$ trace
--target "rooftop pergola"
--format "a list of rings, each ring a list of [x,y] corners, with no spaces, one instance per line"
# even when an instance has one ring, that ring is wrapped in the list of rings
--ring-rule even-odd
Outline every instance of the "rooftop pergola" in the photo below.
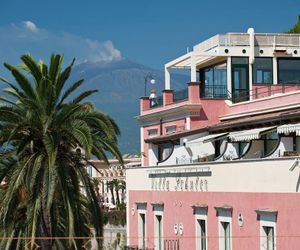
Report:
[[[196,69],[218,59],[223,59],[223,60],[232,56],[240,56],[249,57],[249,62],[251,66],[254,63],[256,50],[255,52],[255,47],[262,47],[266,50],[266,54],[272,55],[278,53],[284,53],[289,54],[294,49],[300,47],[300,34],[281,34],[259,33],[254,33],[254,30],[250,28],[247,33],[229,33],[221,35],[216,35],[194,46],[192,51],[185,54],[165,64],[165,89],[170,89],[170,69],[191,69],[191,82],[195,82],[197,78],[196,75]],[[248,48],[244,54],[242,51],[243,46]]]

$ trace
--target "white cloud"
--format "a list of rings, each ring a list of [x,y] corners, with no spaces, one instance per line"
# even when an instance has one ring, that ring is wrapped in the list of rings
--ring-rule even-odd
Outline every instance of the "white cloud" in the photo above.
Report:
[[[75,57],[77,62],[90,61],[116,61],[122,59],[121,52],[116,48],[114,46],[113,42],[109,40],[101,42],[66,32],[51,32],[36,26],[32,21],[27,21],[20,24],[12,24],[8,26],[0,26],[0,33],[6,35],[1,37],[0,42],[0,47],[6,50],[0,50],[0,62],[18,63],[21,55],[25,53],[30,53],[37,59],[48,59],[51,53],[59,53],[64,54],[66,61],[70,60]]]
[[[23,24],[25,28],[33,32],[38,32],[39,30],[36,25],[36,24],[31,21],[27,20],[29,21],[23,21]]]

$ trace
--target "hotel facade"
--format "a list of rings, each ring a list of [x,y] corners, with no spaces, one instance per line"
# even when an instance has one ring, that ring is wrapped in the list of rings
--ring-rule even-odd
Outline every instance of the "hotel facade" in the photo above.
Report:
[[[192,51],[170,62],[165,65],[165,91],[154,100],[144,96],[140,100],[140,114],[137,118],[140,124],[142,160],[142,166],[126,169],[127,193],[127,221],[128,245],[139,249],[222,250],[261,250],[300,249],[300,198],[299,194],[300,180],[299,169],[300,141],[300,35],[278,34],[258,34],[251,27],[247,33],[229,33],[222,35],[217,35],[194,46]],[[173,69],[190,69],[190,81],[185,89],[176,92],[172,90],[170,76]]]

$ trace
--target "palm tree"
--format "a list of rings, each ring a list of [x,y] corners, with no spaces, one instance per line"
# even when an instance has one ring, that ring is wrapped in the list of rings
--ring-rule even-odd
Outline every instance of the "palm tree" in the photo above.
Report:
[[[36,242],[43,249],[79,249],[84,242],[73,238],[78,236],[83,237],[90,235],[90,225],[95,228],[96,236],[102,236],[101,212],[97,202],[97,197],[91,179],[85,167],[92,155],[107,162],[106,152],[108,151],[122,161],[121,155],[117,146],[118,127],[110,117],[96,110],[90,102],[84,100],[97,90],[89,90],[77,95],[78,89],[82,84],[83,79],[67,85],[74,61],[64,69],[62,69],[63,56],[52,54],[49,67],[43,62],[36,62],[32,56],[24,54],[21,58],[23,64],[19,68],[8,64],[3,64],[11,73],[14,79],[14,84],[2,77],[0,80],[6,83],[9,87],[3,90],[5,96],[0,96],[0,100],[5,103],[0,106],[0,162],[0,183],[5,184],[0,191],[0,237],[30,237],[29,247],[33,249]],[[28,240],[1,240],[0,249],[23,249]],[[53,237],[69,237],[69,240],[50,240]],[[78,146],[83,148],[84,154],[73,151]],[[37,240],[37,237],[45,237],[49,240]]]
[[[119,189],[120,191],[119,186],[119,180],[115,179],[112,180],[112,181],[114,188],[114,189],[116,193],[116,205],[119,205],[120,204]]]
[[[121,199],[122,203],[124,203],[125,194],[126,186],[126,182],[124,180],[120,180],[119,183],[119,189],[120,189],[122,194],[121,195],[122,198]]]
[[[114,191],[115,183],[113,181],[112,179],[112,181],[108,181],[107,184],[108,187],[111,193],[111,202],[114,206],[116,204],[114,195]]]

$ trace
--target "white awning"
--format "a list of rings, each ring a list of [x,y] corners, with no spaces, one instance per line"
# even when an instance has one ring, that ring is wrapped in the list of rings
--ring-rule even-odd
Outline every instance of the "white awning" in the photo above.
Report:
[[[217,140],[221,139],[222,138],[227,136],[229,134],[227,133],[221,133],[217,134],[212,134],[199,138],[192,140],[186,143],[186,147],[189,147],[196,144],[203,143],[211,142]]]
[[[274,127],[266,127],[253,129],[240,131],[236,132],[232,132],[229,134],[229,138],[234,142],[247,141],[258,139],[264,134],[273,130],[275,130],[276,126],[272,126]]]
[[[277,127],[277,132],[281,134],[286,134],[293,133],[295,132],[297,136],[300,136],[300,123],[296,123],[298,124],[287,124]]]

